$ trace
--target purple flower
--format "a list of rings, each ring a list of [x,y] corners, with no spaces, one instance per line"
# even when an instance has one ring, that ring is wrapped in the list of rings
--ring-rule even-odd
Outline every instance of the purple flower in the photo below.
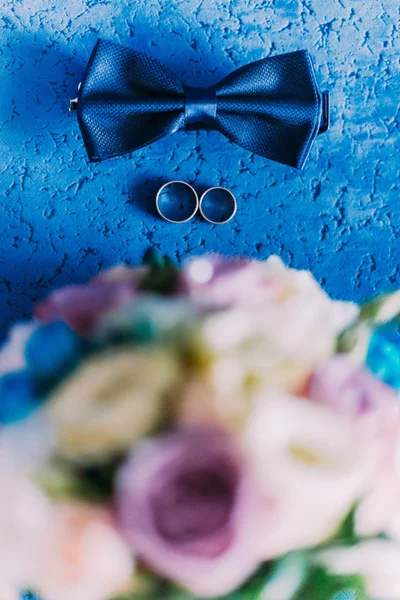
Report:
[[[86,285],[72,285],[55,291],[45,300],[36,307],[35,315],[41,322],[46,323],[61,320],[65,322],[80,335],[88,335],[95,328],[101,318],[109,311],[129,303],[136,295],[136,281],[139,270],[121,267],[112,270],[94,279]]]
[[[143,443],[128,459],[120,472],[117,484],[117,505],[121,527],[132,550],[159,573],[184,585],[194,594],[204,596],[218,596],[235,588],[252,573],[260,561],[256,549],[262,511],[271,508],[265,498],[259,497],[247,472],[241,456],[230,437],[215,429],[194,429],[179,432]]]

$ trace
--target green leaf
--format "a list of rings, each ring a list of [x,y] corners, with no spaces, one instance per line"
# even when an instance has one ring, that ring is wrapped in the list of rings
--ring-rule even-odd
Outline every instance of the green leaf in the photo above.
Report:
[[[175,265],[167,265],[161,268],[157,267],[152,268],[144,277],[140,286],[141,291],[154,293],[164,295],[170,294],[174,289],[176,285],[179,271]]]
[[[311,554],[306,552],[293,552],[277,560],[265,563],[241,586],[227,595],[214,598],[214,600],[369,600],[361,577],[357,575],[335,575],[328,572],[324,567],[311,564]],[[150,578],[150,584],[139,592],[121,595],[111,600],[205,600],[193,595],[185,589],[156,576]]]
[[[331,574],[322,567],[316,566],[310,566],[310,559],[308,554],[304,552],[295,552],[287,555],[281,559],[262,565],[248,581],[236,590],[227,595],[213,600],[369,600],[361,577],[357,575],[340,576]],[[193,597],[189,592],[170,585],[167,592],[146,600],[204,600],[198,597]],[[139,600],[129,598],[120,600]]]
[[[374,331],[381,328],[385,325],[400,319],[400,289],[396,292],[379,296],[361,306],[357,319],[353,322],[340,333],[337,339],[337,347],[336,349],[338,353],[351,353],[357,357],[361,363],[365,361],[371,336]]]
[[[177,587],[170,582],[149,572],[144,573],[139,566],[139,573],[135,575],[135,590],[112,597],[110,600],[190,600],[194,600],[193,596],[188,592]]]
[[[379,296],[371,301],[366,303],[361,307],[360,314],[360,319],[366,321],[370,322],[377,326],[385,324],[399,318],[400,312],[400,289],[398,291],[384,295]]]
[[[140,594],[130,593],[129,592],[127,593],[112,597],[110,600],[157,600],[156,597],[144,594]]]
[[[273,568],[273,562],[263,564],[241,587],[240,587],[224,597],[224,600],[255,600],[260,597],[261,592],[269,578]]]
[[[104,463],[93,466],[87,466],[83,467],[59,460],[55,460],[37,473],[35,477],[41,488],[44,489],[49,496],[57,500],[76,499],[97,503],[103,503],[111,498],[113,490],[113,483],[116,471],[121,461],[120,456]]]
[[[355,516],[358,505],[356,503],[351,509],[347,515],[341,523],[332,538],[328,541],[326,545],[336,545],[339,543],[345,546],[352,546],[358,543],[360,540],[355,531]]]
[[[300,552],[287,555],[282,558],[275,561],[271,561],[260,566],[250,578],[240,587],[228,594],[214,599],[215,600],[277,600],[276,592],[277,588],[281,590],[283,585],[288,595],[283,600],[291,600],[292,596],[303,583],[307,576],[309,559],[306,553]],[[167,595],[161,597],[167,600],[204,600],[203,598],[195,597],[185,590],[170,585]]]
[[[273,563],[267,578],[261,590],[259,595],[262,600],[291,600],[295,595],[307,579],[310,567],[310,556],[305,552],[292,552]]]
[[[130,593],[113,598],[111,600],[206,600],[198,596],[195,596],[185,589],[173,583],[154,576],[153,584],[148,587],[147,591],[140,593]],[[227,595],[216,598],[213,600],[255,600],[260,597],[261,590],[263,589],[266,580],[271,569],[271,563],[266,563],[259,568],[242,586]]]
[[[143,278],[141,282],[140,289],[144,291],[163,295],[171,293],[176,285],[179,269],[169,256],[165,255],[163,256],[159,251],[154,248],[150,248],[145,254],[142,262],[150,267],[148,272]]]
[[[353,355],[356,361],[361,363],[364,362],[368,349],[368,347],[372,333],[372,326],[367,322],[362,320],[358,320],[349,326],[338,335],[336,343],[336,352],[341,354],[344,353]]]
[[[297,594],[293,598],[293,600],[370,600],[365,588],[364,579],[359,575],[337,575],[329,573],[324,567],[316,566],[311,570],[305,583]]]
[[[143,259],[143,264],[149,266],[153,268],[163,268],[165,265],[165,260],[162,254],[158,250],[151,246],[145,253]]]

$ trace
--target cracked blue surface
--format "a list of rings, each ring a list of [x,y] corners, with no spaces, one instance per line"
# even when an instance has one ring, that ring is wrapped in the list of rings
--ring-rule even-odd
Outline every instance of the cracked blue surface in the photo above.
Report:
[[[31,313],[33,304],[54,288],[70,282],[83,282],[100,270],[122,260],[136,264],[151,243],[177,259],[209,251],[265,257],[276,252],[293,266],[311,269],[328,292],[339,298],[362,299],[379,290],[392,289],[400,284],[399,154],[400,146],[399,9],[397,0],[169,0],[125,2],[118,0],[71,0],[67,3],[50,0],[0,0],[0,64],[1,68],[0,109],[0,330]],[[75,115],[67,113],[67,100],[74,96],[92,48],[99,36],[145,51],[168,65],[192,85],[210,84],[240,65],[272,54],[307,48],[314,58],[321,87],[330,91],[332,102],[332,126],[328,134],[319,137],[303,173],[277,164],[236,147],[216,132],[179,132],[132,155],[95,164],[88,163]],[[193,184],[200,193],[210,186],[224,185],[237,194],[238,210],[235,220],[226,226],[214,227],[197,219],[179,227],[159,221],[154,211],[154,198],[157,188],[169,179],[182,179]]]

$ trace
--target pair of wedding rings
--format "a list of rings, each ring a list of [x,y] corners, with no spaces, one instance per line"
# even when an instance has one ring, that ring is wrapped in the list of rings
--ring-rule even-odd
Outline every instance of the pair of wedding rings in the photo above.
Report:
[[[171,223],[184,223],[192,219],[199,210],[203,218],[210,223],[217,225],[226,223],[234,217],[237,209],[237,205],[235,197],[228,189],[221,187],[212,187],[205,191],[199,199],[198,195],[194,188],[188,183],[181,181],[172,181],[163,185],[159,190],[156,197],[156,203],[157,211],[163,219]]]

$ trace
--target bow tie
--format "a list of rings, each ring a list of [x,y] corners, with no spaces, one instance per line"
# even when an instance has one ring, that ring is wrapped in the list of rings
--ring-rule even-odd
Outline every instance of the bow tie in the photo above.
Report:
[[[303,168],[317,134],[327,130],[329,123],[329,96],[319,91],[312,62],[307,51],[299,51],[263,59],[237,69],[217,84],[207,88],[198,88],[185,85],[173,72],[158,61],[144,54],[109,41],[99,40],[93,50],[76,100],[71,102],[71,108],[78,110],[78,119],[90,161],[97,161],[134,151],[164,136],[182,129],[204,128],[218,130],[230,140],[251,152],[293,167]]]

